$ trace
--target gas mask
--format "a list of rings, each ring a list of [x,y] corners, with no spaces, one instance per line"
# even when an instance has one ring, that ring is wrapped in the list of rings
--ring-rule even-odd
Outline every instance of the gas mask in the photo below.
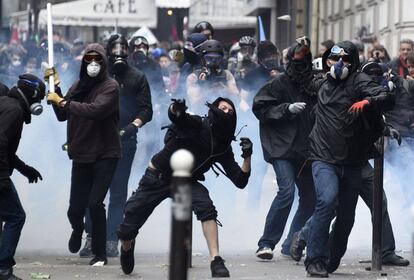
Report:
[[[39,101],[36,101],[31,104],[29,102],[26,96],[20,88],[17,88],[17,90],[25,103],[29,110],[32,115],[40,115],[43,111],[43,107],[40,103]],[[32,95],[32,99],[36,100],[40,97],[37,96],[41,94],[37,91],[39,90],[34,90],[34,94]]]
[[[128,55],[127,48],[124,44],[116,43],[112,48],[110,58],[114,72],[117,73],[122,73],[126,71],[128,67],[128,65],[126,59]]]
[[[330,74],[332,78],[339,81],[344,80],[348,77],[349,73],[349,68],[350,64],[346,65],[345,62],[350,62],[350,57],[348,53],[346,53],[344,49],[336,45],[331,48],[331,52],[327,59],[329,59],[333,61],[337,61],[330,67]]]
[[[215,53],[208,53],[203,56],[203,62],[204,66],[210,69],[218,69],[220,66],[223,58],[221,54]]]
[[[333,64],[330,68],[330,73],[331,77],[338,81],[343,80],[344,80],[348,77],[349,73],[349,71],[348,67],[341,58],[337,63]]]
[[[97,77],[99,74],[101,69],[101,65],[95,61],[92,61],[92,62],[88,64],[86,69],[87,71],[87,75],[92,78]]]

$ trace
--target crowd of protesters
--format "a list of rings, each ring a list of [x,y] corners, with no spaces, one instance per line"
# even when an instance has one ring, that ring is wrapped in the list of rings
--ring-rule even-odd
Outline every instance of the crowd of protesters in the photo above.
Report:
[[[91,259],[90,265],[105,265],[108,257],[120,257],[123,273],[130,274],[134,267],[134,245],[138,232],[157,205],[170,196],[169,185],[172,170],[168,165],[170,154],[180,148],[187,148],[197,157],[193,176],[193,209],[201,223],[211,257],[212,277],[229,277],[229,272],[219,254],[217,223],[217,212],[205,186],[200,183],[210,168],[216,173],[217,162],[224,168],[217,168],[239,188],[248,190],[250,209],[257,209],[267,165],[271,165],[276,175],[278,190],[266,217],[263,234],[259,239],[256,257],[265,260],[272,260],[274,248],[281,239],[292,207],[296,188],[299,195],[299,203],[280,253],[298,262],[307,246],[305,265],[309,277],[326,277],[337,270],[346,250],[348,238],[354,223],[356,205],[359,195],[372,211],[373,170],[368,160],[377,157],[375,142],[385,136],[388,140],[385,158],[396,169],[401,161],[414,159],[414,42],[409,39],[401,40],[398,58],[392,59],[384,46],[375,41],[368,46],[358,40],[338,42],[327,40],[321,43],[319,53],[312,56],[310,40],[306,37],[297,38],[288,49],[279,50],[276,43],[266,40],[257,42],[251,36],[243,36],[232,45],[226,47],[215,39],[215,30],[209,22],[200,22],[183,42],[163,43],[151,46],[143,35],[127,38],[120,34],[113,34],[103,42],[90,44],[78,39],[69,44],[62,36],[55,35],[54,47],[55,67],[47,66],[48,40],[19,42],[15,40],[0,47],[0,170],[0,217],[5,223],[0,250],[0,279],[20,279],[13,275],[14,254],[24,222],[25,214],[10,176],[14,168],[26,176],[30,183],[43,179],[39,172],[15,156],[24,122],[28,124],[32,115],[39,115],[43,109],[40,103],[45,96],[52,105],[58,120],[67,122],[67,153],[73,162],[68,217],[73,230],[68,245],[69,251]],[[410,263],[395,253],[396,246],[384,193],[382,260],[385,265],[406,266]],[[137,147],[137,134],[145,125],[144,133],[138,137],[145,142],[148,165],[136,191],[127,201],[128,181]],[[236,135],[236,122],[247,124],[247,128],[240,139],[243,162],[240,167],[230,146]],[[47,93],[45,84],[38,76],[48,80],[53,75],[56,91]],[[164,139],[160,135],[164,114],[171,121]],[[104,200],[109,192],[108,214],[106,218]],[[84,230],[88,236],[81,250]],[[402,188],[409,189],[410,180],[406,180]],[[253,156],[253,148],[263,151]],[[202,118],[207,105],[209,114]],[[409,169],[403,176],[409,177]]]

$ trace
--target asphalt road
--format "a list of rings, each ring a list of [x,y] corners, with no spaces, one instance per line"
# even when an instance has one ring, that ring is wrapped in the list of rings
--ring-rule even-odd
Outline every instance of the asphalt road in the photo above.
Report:
[[[46,275],[50,275],[50,279],[68,280],[79,279],[147,279],[151,280],[168,279],[168,254],[136,254],[136,264],[134,272],[130,276],[123,275],[117,258],[109,258],[109,264],[103,267],[92,267],[88,266],[89,259],[81,259],[73,256],[65,255],[60,256],[56,255],[48,256],[26,253],[16,257],[17,264],[15,268],[15,274],[24,279],[37,279],[31,277],[31,273],[42,273]],[[272,261],[264,262],[258,261],[251,253],[232,255],[223,255],[231,275],[231,279],[281,279],[285,280],[292,279],[308,279],[302,262],[297,263],[277,255]],[[379,272],[366,271],[369,264],[359,262],[368,256],[367,252],[359,252],[348,252],[336,273],[329,275],[333,279],[407,279],[414,280],[414,266],[405,267],[383,267],[383,271]],[[196,252],[193,256],[193,266],[189,271],[189,279],[211,279],[208,256]],[[409,259],[410,252],[398,253]]]

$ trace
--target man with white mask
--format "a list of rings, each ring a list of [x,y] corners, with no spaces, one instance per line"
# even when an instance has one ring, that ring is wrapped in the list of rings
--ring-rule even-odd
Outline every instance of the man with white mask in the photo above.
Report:
[[[68,245],[70,252],[77,253],[81,246],[82,234],[84,230],[84,217],[86,208],[89,208],[92,225],[92,251],[95,257],[90,261],[90,265],[97,266],[107,264],[106,251],[106,212],[103,202],[111,182],[118,160],[121,155],[120,140],[118,128],[119,118],[119,85],[115,80],[109,77],[107,69],[108,64],[105,50],[100,44],[90,44],[86,49],[82,61],[80,72],[80,79],[72,85],[67,94],[63,98],[59,86],[59,78],[55,69],[48,69],[45,74],[46,79],[51,75],[55,75],[56,92],[49,92],[48,99],[52,104],[59,121],[67,121],[67,138],[69,159],[73,159],[71,179],[71,187],[68,217],[73,230]]]

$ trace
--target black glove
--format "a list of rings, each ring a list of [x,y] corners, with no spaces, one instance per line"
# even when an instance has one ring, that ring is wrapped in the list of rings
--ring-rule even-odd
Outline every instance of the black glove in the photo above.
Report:
[[[178,118],[180,118],[180,116],[184,115],[186,110],[189,108],[186,106],[185,99],[171,99],[172,102],[173,100],[172,107],[173,108],[171,108],[174,115]]]
[[[398,130],[394,129],[392,126],[388,125],[387,124],[384,131],[384,135],[387,136],[388,136],[392,139],[396,139],[399,146],[400,144],[401,146],[402,139],[400,134]]]
[[[245,137],[241,137],[240,140],[240,145],[242,150],[242,154],[241,157],[245,159],[251,156],[253,151],[252,146],[253,148],[253,144],[250,139]]]
[[[11,193],[12,189],[12,183],[9,177],[3,177],[5,178],[0,178],[0,197],[4,196],[4,197],[9,195]]]
[[[34,168],[28,165],[21,166],[18,170],[21,174],[28,178],[29,183],[33,183],[33,182],[37,183],[39,178],[41,180],[43,179],[40,173]]]
[[[134,135],[138,132],[138,127],[132,123],[130,123],[125,127],[120,130],[120,136],[122,140],[128,139],[129,138]]]

